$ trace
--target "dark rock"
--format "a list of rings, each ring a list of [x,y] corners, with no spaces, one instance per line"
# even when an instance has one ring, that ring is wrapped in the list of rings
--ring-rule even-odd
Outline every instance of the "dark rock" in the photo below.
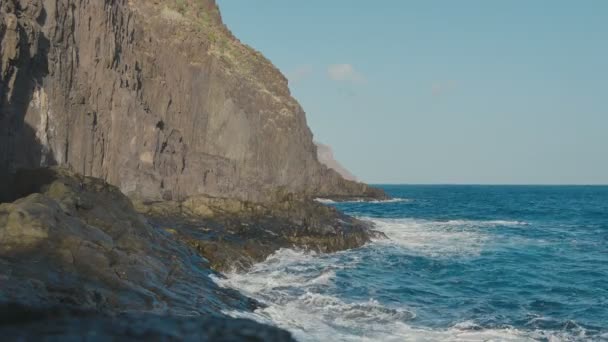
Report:
[[[98,313],[79,310],[68,310],[59,308],[36,309],[14,304],[0,304],[0,330],[3,340],[52,341],[80,340],[93,341],[119,341],[128,340],[151,341],[265,341],[273,342],[294,341],[289,333],[274,327],[261,325],[249,320],[210,316],[202,317],[171,317],[141,313],[128,313],[115,316],[105,316]]]
[[[0,0],[0,235],[0,303],[16,303],[18,307],[0,307],[18,314],[0,316],[0,333],[12,339],[124,339],[197,340],[214,339],[229,330],[226,340],[288,340],[288,334],[253,322],[231,320],[223,316],[222,310],[252,310],[259,304],[234,291],[218,287],[211,279],[212,268],[246,267],[282,247],[299,247],[328,252],[360,246],[374,234],[365,224],[310,200],[315,197],[342,198],[386,198],[384,191],[345,179],[319,162],[303,109],[290,95],[287,80],[264,56],[237,40],[223,24],[215,0],[181,1],[121,0],[109,1],[52,0]],[[151,224],[137,212],[124,193],[139,200],[138,208],[150,218]],[[58,165],[90,177],[84,177],[58,168],[18,171]]]
[[[149,200],[180,200],[196,195],[227,197],[259,202],[268,200],[278,186],[290,192],[305,193],[315,196],[356,196],[382,198],[385,194],[364,184],[348,181],[318,162],[311,132],[307,125],[304,111],[290,94],[286,78],[262,55],[236,39],[223,24],[215,1],[153,1],[3,0],[0,4],[0,177],[7,179],[15,170],[56,164],[68,166],[82,174],[101,178],[118,187],[126,194]]]
[[[314,142],[317,148],[317,155],[319,162],[323,164],[329,168],[334,170],[340,174],[344,179],[353,181],[357,181],[357,178],[349,171],[338,161],[334,157],[333,149],[328,145],[323,144],[318,142]]]
[[[325,206],[305,197],[288,196],[276,198],[275,201],[261,204],[230,199],[212,198],[200,196],[190,198],[182,202],[136,203],[137,209],[147,216],[152,224],[167,231],[194,248],[209,261],[214,269],[221,271],[246,269],[254,263],[262,261],[280,248],[306,249],[325,253],[360,247],[372,238],[380,238],[383,234],[372,230],[370,224],[353,218],[343,214],[332,207]]]
[[[12,196],[25,195],[13,203],[0,204],[0,303],[12,303],[34,309],[10,313],[0,310],[1,331],[7,331],[27,338],[45,335],[55,338],[84,336],[87,332],[113,335],[105,330],[112,327],[119,338],[129,335],[129,325],[116,318],[100,319],[75,316],[62,319],[39,318],[39,312],[48,312],[49,308],[71,311],[80,310],[91,312],[100,317],[128,313],[124,322],[141,322],[142,333],[158,334],[159,339],[170,338],[175,331],[175,338],[201,336],[208,332],[197,331],[217,321],[210,318],[200,319],[201,315],[223,317],[222,310],[253,310],[259,304],[235,291],[218,287],[209,276],[216,273],[209,268],[209,262],[165,231],[161,231],[148,224],[134,209],[130,201],[115,187],[95,178],[78,176],[62,169],[42,169],[19,173],[11,191]],[[193,316],[193,319],[157,318],[143,314],[167,316]],[[26,330],[14,325],[23,321],[31,321]],[[232,323],[222,323],[228,330]],[[157,327],[157,321],[168,323]],[[245,328],[256,323],[243,323]],[[31,179],[32,184],[20,181]],[[144,337],[138,333],[133,337]]]

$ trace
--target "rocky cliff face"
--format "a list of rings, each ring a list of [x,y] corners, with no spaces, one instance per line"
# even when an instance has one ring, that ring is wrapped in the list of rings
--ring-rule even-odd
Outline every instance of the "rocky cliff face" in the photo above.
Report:
[[[0,336],[6,341],[118,340],[191,341],[293,341],[289,333],[251,321],[235,320],[222,313],[230,310],[249,311],[257,307],[258,303],[232,290],[220,287],[212,280],[211,275],[222,276],[209,269],[210,262],[166,231],[152,225],[134,210],[130,200],[117,188],[97,178],[79,176],[62,169],[46,168],[18,172],[8,194],[18,199],[11,203],[0,203]]]
[[[357,181],[356,177],[351,173],[335,159],[332,148],[328,145],[323,144],[316,142],[315,144],[317,148],[317,155],[319,162],[331,169],[332,169],[339,173],[344,179],[352,181]]]
[[[334,171],[319,163],[303,110],[290,94],[286,78],[262,55],[239,42],[223,24],[215,0],[1,0],[0,6],[0,178],[7,179],[16,169],[58,164],[71,167],[74,171],[106,180],[131,196],[149,199],[179,200],[197,194],[254,201],[271,199],[276,188],[318,196],[358,196],[383,197],[383,193],[366,185],[345,180]]]

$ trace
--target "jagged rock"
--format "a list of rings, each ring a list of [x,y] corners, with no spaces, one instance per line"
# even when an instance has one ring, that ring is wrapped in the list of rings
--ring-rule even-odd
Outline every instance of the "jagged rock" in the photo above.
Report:
[[[328,252],[362,245],[373,234],[364,224],[311,201],[312,197],[346,198],[387,197],[381,190],[343,179],[334,171],[319,163],[304,112],[290,94],[286,78],[259,53],[239,42],[223,24],[215,0],[181,1],[115,0],[0,0],[0,303],[15,303],[27,321],[12,320],[0,315],[0,333],[5,337],[21,339],[81,339],[95,334],[96,338],[212,339],[231,329],[227,339],[289,340],[289,334],[251,322],[228,320],[222,310],[252,310],[259,304],[234,291],[220,288],[210,279],[211,267],[222,270],[240,263],[243,268],[283,247],[298,246]],[[58,164],[90,177],[78,176],[64,169],[23,170]],[[124,193],[139,200],[138,207],[153,223],[140,216]]]
[[[97,332],[117,337],[128,334],[126,322],[138,322],[143,332],[148,331],[160,338],[198,336],[214,333],[194,330],[223,319],[222,330],[242,326],[252,330],[257,324],[234,322],[221,313],[226,309],[246,311],[254,309],[259,304],[235,291],[218,287],[210,277],[214,272],[209,269],[209,262],[168,233],[151,226],[133,207],[130,201],[115,187],[95,178],[78,176],[62,169],[42,169],[19,172],[9,194],[13,197],[25,196],[11,203],[0,204],[0,304],[14,303],[27,312],[46,312],[54,308],[63,311],[84,310],[96,318],[83,318],[79,315],[65,314],[62,318],[52,314],[31,322],[14,322],[3,309],[0,318],[0,333],[9,331],[16,336],[34,337],[38,334],[59,337],[75,337]],[[130,313],[125,322],[111,317],[124,312]],[[275,330],[258,324],[261,333],[276,334]],[[191,319],[179,319],[174,316],[189,316]],[[110,327],[116,328],[115,332],[104,331]],[[166,318],[153,318],[160,315]]]
[[[325,253],[360,247],[371,239],[384,237],[381,233],[373,231],[371,226],[367,223],[342,214],[334,208],[322,205],[305,197],[275,194],[274,201],[265,203],[244,202],[232,199],[211,198],[200,196],[190,198],[182,202],[166,202],[150,203],[136,202],[136,208],[148,217],[152,224],[171,233],[178,239],[193,247],[203,256],[210,261],[212,267],[219,271],[241,270],[250,267],[253,263],[262,261],[280,248],[306,249]]]
[[[317,155],[319,162],[323,164],[329,168],[334,170],[340,174],[344,179],[352,181],[357,181],[357,178],[351,173],[339,162],[335,159],[334,154],[332,148],[328,145],[323,144],[318,142],[314,142],[317,148]]]
[[[82,341],[122,341],[127,340],[150,341],[227,341],[289,342],[294,340],[288,332],[272,327],[259,324],[249,320],[208,316],[204,317],[171,317],[148,314],[138,314],[130,313],[117,316],[105,316],[92,312],[52,308],[44,310],[25,307],[13,304],[0,305],[0,332],[4,340],[31,341]]]
[[[286,78],[262,55],[238,41],[223,24],[215,1],[155,1],[141,0],[91,1],[69,0],[3,0],[0,4],[0,177],[6,179],[18,169],[50,165],[65,165],[80,173],[101,178],[119,187],[124,193],[145,199],[179,200],[200,194],[254,201],[267,201],[276,187],[317,196],[385,197],[383,192],[363,184],[348,181],[318,162],[316,152],[303,110],[290,94]]]
[[[56,339],[75,338],[96,334],[97,338],[143,338],[150,335],[158,339],[212,339],[230,330],[229,340],[289,340],[290,336],[276,329],[224,317],[222,311],[233,310],[246,311],[256,309],[258,303],[232,290],[220,288],[209,276],[222,277],[213,270],[245,269],[281,248],[295,247],[324,252],[331,252],[360,246],[375,236],[369,225],[309,199],[281,190],[274,191],[271,202],[260,203],[201,196],[192,197],[180,202],[132,203],[118,188],[96,178],[80,176],[60,167],[18,171],[6,194],[13,202],[0,205],[0,305],[16,304],[16,310],[31,318],[16,322],[0,314],[0,334],[17,338],[34,339],[42,336]],[[137,326],[136,332],[129,330],[133,323]],[[135,208],[149,218],[142,217]],[[73,313],[82,311],[85,316]]]

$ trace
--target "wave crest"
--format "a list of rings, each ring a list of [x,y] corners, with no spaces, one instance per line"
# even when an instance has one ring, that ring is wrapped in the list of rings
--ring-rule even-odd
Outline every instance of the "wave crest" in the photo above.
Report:
[[[380,200],[372,199],[373,200],[365,199],[360,199],[349,201],[335,201],[331,199],[321,198],[316,198],[315,201],[325,204],[351,203],[372,203],[376,204],[383,203],[392,203],[407,202],[411,202],[412,200],[411,199],[403,198],[393,198],[384,200]]]
[[[291,331],[295,338],[300,341],[497,341],[533,341],[537,340],[558,341],[585,340],[586,333],[582,330],[577,333],[540,330],[521,330],[510,327],[496,328],[483,328],[474,322],[466,321],[458,323],[446,328],[431,328],[416,326],[416,311],[404,306],[390,307],[372,299],[359,302],[349,302],[337,297],[340,290],[334,283],[338,269],[354,267],[360,262],[357,251],[350,251],[329,255],[282,249],[269,257],[266,261],[256,265],[248,273],[233,273],[222,279],[215,277],[214,280],[221,286],[235,288],[267,305],[252,312],[230,311],[225,313],[234,317],[248,318],[267,324],[271,324]],[[382,246],[368,246],[372,248],[382,248]]]

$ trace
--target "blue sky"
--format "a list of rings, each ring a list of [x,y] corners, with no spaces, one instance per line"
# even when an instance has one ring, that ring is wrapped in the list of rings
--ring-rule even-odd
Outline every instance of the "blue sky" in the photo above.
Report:
[[[539,1],[430,0],[404,1],[311,0],[303,1],[269,0],[218,0],[224,21],[241,40],[263,53],[290,79],[290,89],[307,113],[308,122],[317,140],[332,146],[338,160],[362,180],[375,183],[608,184],[608,1],[598,0],[572,1],[551,0]]]

